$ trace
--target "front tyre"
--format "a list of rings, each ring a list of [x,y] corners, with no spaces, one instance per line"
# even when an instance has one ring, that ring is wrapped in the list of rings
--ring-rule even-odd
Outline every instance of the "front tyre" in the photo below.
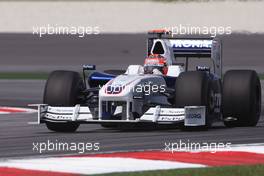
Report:
[[[208,129],[211,125],[212,121],[212,116],[214,112],[214,99],[213,101],[214,92],[212,84],[208,77],[206,72],[196,71],[188,71],[190,72],[185,72],[180,74],[176,81],[175,94],[175,107],[180,108],[184,108],[184,106],[206,106],[206,123],[204,126],[194,127],[187,127],[183,125],[181,127],[182,130],[204,130]]]
[[[52,106],[73,106],[79,103],[78,99],[81,91],[84,86],[83,82],[79,74],[79,73],[71,71],[55,71],[50,74],[45,86],[43,103]],[[75,132],[79,126],[79,124],[72,122],[63,123],[55,122],[46,122],[46,125],[49,130],[57,132]]]

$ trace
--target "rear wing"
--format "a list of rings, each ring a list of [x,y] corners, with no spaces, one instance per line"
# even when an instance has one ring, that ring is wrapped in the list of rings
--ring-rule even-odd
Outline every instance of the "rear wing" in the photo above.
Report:
[[[167,49],[167,52],[171,53],[172,57],[174,56],[174,60],[178,57],[184,57],[188,58],[193,57],[204,58],[202,57],[211,58],[213,61],[215,74],[221,78],[222,72],[222,53],[221,40],[217,38],[203,37],[186,37],[184,38],[180,37],[176,37],[172,35],[167,31],[163,31],[155,32],[157,31],[151,32],[150,32],[148,37],[147,44],[148,51],[147,52],[148,55],[153,54],[161,54],[159,53],[153,53],[160,50],[158,50],[158,47],[163,47],[164,53]]]
[[[213,40],[207,39],[169,39],[170,44],[174,54],[177,58],[177,56],[190,57],[211,57]]]

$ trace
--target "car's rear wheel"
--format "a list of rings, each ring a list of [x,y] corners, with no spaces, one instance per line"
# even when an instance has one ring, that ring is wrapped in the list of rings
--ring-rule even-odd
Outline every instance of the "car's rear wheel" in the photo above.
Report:
[[[81,90],[84,86],[83,82],[79,74],[79,73],[71,71],[55,71],[50,74],[50,75],[46,83],[46,84],[44,92],[44,101],[43,99],[44,104],[47,104],[51,106],[73,106],[79,103],[78,99],[80,94]],[[76,131],[79,126],[79,124],[72,122],[63,123],[53,122],[46,122],[46,125],[49,130],[57,132],[72,132]]]
[[[224,76],[223,91],[223,113],[224,119],[228,119],[229,116],[235,119],[234,120],[224,121],[225,126],[229,127],[246,126],[256,126],[259,120],[261,109],[261,87],[259,78],[256,72],[251,70],[231,70],[226,72]]]
[[[175,94],[175,107],[180,108],[184,108],[184,106],[206,106],[206,115],[205,124],[204,126],[194,127],[187,127],[183,125],[181,125],[181,129],[184,130],[203,130],[208,129],[211,125],[212,122],[211,117],[213,113],[214,108],[214,104],[213,95],[214,94],[212,86],[210,81],[207,76],[205,72],[197,71],[192,71],[188,72],[185,72],[180,74],[176,81]]]

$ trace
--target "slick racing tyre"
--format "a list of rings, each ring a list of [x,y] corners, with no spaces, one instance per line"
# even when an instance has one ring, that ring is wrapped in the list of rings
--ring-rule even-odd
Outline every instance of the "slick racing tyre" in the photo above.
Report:
[[[223,112],[224,120],[231,116],[236,119],[232,121],[224,121],[225,126],[229,127],[248,126],[256,126],[259,120],[261,109],[261,87],[259,78],[256,72],[251,70],[231,70],[226,72],[224,76],[223,89]]]
[[[175,107],[180,108],[184,108],[184,106],[206,106],[206,122],[204,126],[194,127],[187,127],[182,124],[180,128],[183,130],[204,130],[208,129],[211,125],[212,121],[211,120],[211,116],[213,113],[214,106],[213,99],[213,89],[210,81],[207,75],[207,73],[199,71],[188,71],[190,72],[185,72],[180,74],[176,81],[175,94]]]
[[[44,104],[47,104],[51,106],[74,106],[79,103],[78,98],[82,88],[84,87],[84,85],[79,73],[71,71],[55,71],[50,74],[50,75],[46,83],[45,89],[44,92]],[[72,132],[76,131],[79,126],[79,124],[73,122],[61,123],[50,122],[46,122],[46,125],[49,130],[57,132]]]

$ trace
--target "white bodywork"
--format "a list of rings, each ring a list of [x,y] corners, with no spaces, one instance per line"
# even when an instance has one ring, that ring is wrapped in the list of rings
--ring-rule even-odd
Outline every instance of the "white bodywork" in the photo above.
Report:
[[[128,67],[125,73],[127,75],[137,75],[144,74],[144,67],[140,65],[132,65],[128,66]]]
[[[152,85],[162,86],[166,86],[166,83],[162,76],[150,74],[151,75],[141,75],[137,74],[139,75],[122,75],[118,76],[114,79],[113,79],[103,86],[99,91],[99,112],[98,116],[100,120],[102,117],[102,103],[105,102],[113,101],[118,102],[125,102],[126,104],[127,120],[129,120],[130,116],[129,110],[132,108],[132,111],[136,111],[144,105],[142,104],[137,104],[133,103],[131,108],[130,106],[133,101],[134,101],[134,95],[138,93],[143,93],[141,92],[137,92],[137,86]]]
[[[168,67],[168,71],[166,76],[177,77],[179,76],[181,72],[184,72],[184,68],[182,66],[178,65],[171,65],[169,66]]]

